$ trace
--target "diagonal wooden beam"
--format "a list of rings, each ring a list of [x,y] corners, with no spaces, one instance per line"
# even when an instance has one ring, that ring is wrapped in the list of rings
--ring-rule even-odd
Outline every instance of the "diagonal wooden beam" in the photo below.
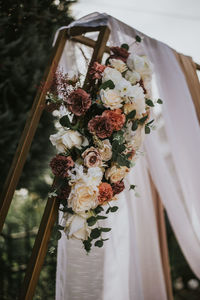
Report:
[[[0,231],[1,233],[14,193],[16,188],[25,162],[32,142],[34,136],[42,113],[45,106],[46,87],[50,86],[51,81],[53,77],[53,72],[57,67],[58,64],[65,45],[67,33],[66,28],[65,30],[60,31],[55,45],[43,78],[44,85],[42,90],[38,90],[35,98],[30,112],[26,122],[25,127],[20,139],[14,158],[6,180],[0,199]]]

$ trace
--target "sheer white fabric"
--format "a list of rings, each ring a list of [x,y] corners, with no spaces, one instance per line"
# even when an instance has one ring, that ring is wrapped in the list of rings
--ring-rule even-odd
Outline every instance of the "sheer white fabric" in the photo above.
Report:
[[[127,191],[121,194],[118,204],[120,208],[118,214],[110,215],[107,222],[112,228],[111,234],[108,234],[110,239],[106,243],[104,249],[95,249],[87,256],[78,241],[67,240],[64,235],[58,244],[56,291],[56,300],[109,300],[113,299],[120,300],[166,300],[166,294],[158,242],[158,238],[150,186],[147,170],[149,169],[167,211],[172,226],[185,256],[196,275],[200,278],[200,236],[199,232],[200,208],[199,198],[200,192],[200,185],[198,185],[198,172],[200,168],[200,161],[198,157],[200,146],[199,126],[189,91],[183,75],[171,49],[162,43],[146,36],[141,46],[137,47],[133,44],[136,34],[144,35],[113,18],[105,14],[94,13],[73,23],[69,27],[77,25],[90,26],[108,25],[111,29],[111,33],[108,44],[116,46],[127,42],[131,47],[130,51],[136,51],[148,55],[154,66],[160,96],[164,101],[163,114],[170,156],[170,165],[169,160],[163,153],[163,146],[158,131],[146,137],[145,146],[146,155],[138,160],[136,165],[130,173],[127,180]],[[67,72],[72,70],[76,72],[87,68],[79,46],[89,58],[91,50],[84,46],[71,42],[67,43],[60,62],[60,67]],[[134,192],[128,190],[129,183],[133,183],[138,186],[140,198],[135,197]],[[172,177],[169,166],[174,168]],[[95,33],[92,34],[95,39]]]

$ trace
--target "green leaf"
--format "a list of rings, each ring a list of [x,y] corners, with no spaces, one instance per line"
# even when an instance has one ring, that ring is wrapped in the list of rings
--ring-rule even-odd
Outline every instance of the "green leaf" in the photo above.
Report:
[[[146,99],[146,101],[145,101],[148,106],[153,107],[154,107],[154,104],[152,100],[150,99]]]
[[[72,125],[67,115],[66,115],[62,117],[59,121],[62,126],[71,128],[72,126]]]
[[[118,154],[117,158],[117,162],[119,165],[120,166],[125,166],[129,168],[131,163],[130,160],[127,159],[125,155],[119,154]]]
[[[97,241],[96,241],[94,245],[97,247],[102,247],[103,245],[103,240],[99,240]]]
[[[61,237],[62,236],[61,231],[57,231],[56,234],[56,240],[59,240]]]
[[[139,123],[142,124],[147,120],[148,116],[148,115],[144,116],[143,118],[139,119]]]
[[[146,124],[148,126],[154,122],[154,119],[152,120]]]
[[[112,206],[114,207],[111,207],[110,211],[112,212],[116,212],[118,209],[118,207],[116,206]]]
[[[90,236],[93,240],[94,239],[98,238],[101,234],[101,233],[100,229],[96,228],[92,230]]]
[[[62,210],[61,208],[61,211],[71,213],[69,214],[74,214],[74,212],[70,206],[70,208],[66,207],[65,206]]]
[[[100,228],[101,232],[107,232],[111,231],[111,228]]]
[[[133,131],[137,130],[138,126],[138,120],[134,120],[136,121],[133,121],[132,125],[132,129]]]
[[[122,144],[124,141],[124,135],[123,137],[124,133],[123,131],[118,131],[114,133],[113,136],[113,142],[114,140],[118,141],[119,144]]]
[[[57,225],[57,229],[59,230],[63,230],[65,228],[63,226],[59,225]]]
[[[129,45],[125,43],[121,45],[121,48],[123,48],[127,50],[128,52],[129,49]]]
[[[163,104],[163,101],[160,99],[158,99],[157,102],[159,104]]]
[[[151,131],[149,127],[147,126],[145,126],[145,134],[150,134]]]
[[[110,206],[106,211],[106,215],[107,214],[110,212],[111,208]]]
[[[97,222],[97,218],[93,216],[91,216],[91,217],[87,219],[88,226],[92,226]]]
[[[134,118],[136,114],[136,110],[131,111],[126,117],[126,120],[133,119]]]
[[[87,252],[89,252],[91,249],[92,244],[91,244],[90,240],[84,240],[83,243],[84,247]]]
[[[132,190],[130,189],[134,190],[136,186],[137,185],[130,185],[129,190]]]
[[[103,219],[107,219],[107,217],[105,216],[101,216],[99,215],[95,218],[98,220]]]
[[[137,34],[135,38],[136,40],[136,41],[140,43],[142,40],[140,36],[138,35]]]
[[[95,213],[97,214],[105,210],[103,208],[102,206],[97,206],[94,210]]]
[[[105,82],[100,86],[99,90],[100,89],[104,89],[105,90],[107,88],[114,89],[115,87],[115,86],[112,80],[109,80]]]

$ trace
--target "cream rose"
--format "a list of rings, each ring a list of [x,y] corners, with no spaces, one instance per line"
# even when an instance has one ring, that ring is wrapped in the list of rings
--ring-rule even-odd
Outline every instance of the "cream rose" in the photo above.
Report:
[[[127,80],[133,85],[140,81],[141,77],[139,73],[135,71],[130,71],[128,70],[125,75],[126,80]]]
[[[91,230],[88,226],[87,222],[88,214],[82,213],[84,214],[72,214],[74,215],[69,214],[65,214],[64,217],[66,219],[66,223],[65,228],[64,230],[67,235],[68,238],[83,240],[85,240],[89,237]]]
[[[121,73],[125,72],[127,70],[127,66],[122,60],[118,59],[110,59],[109,62],[111,66]]]
[[[113,68],[109,67],[107,67],[104,71],[102,75],[102,81],[103,83],[109,80],[112,80],[115,85],[119,83],[122,78],[122,77],[121,73],[117,70]]]
[[[72,207],[73,211],[79,214],[80,213],[81,213],[94,208],[98,205],[98,190],[94,187],[91,185],[87,185],[83,182],[78,182],[73,185],[68,199],[68,203],[69,207]]]
[[[114,183],[120,181],[126,176],[129,171],[129,168],[125,167],[127,166],[122,166],[118,167],[115,165],[114,164],[111,168],[107,169],[106,173],[105,174],[106,179],[109,180],[110,180],[111,183]]]
[[[110,108],[112,110],[122,107],[122,99],[118,91],[114,89],[107,89],[105,90],[101,89],[100,94],[101,99],[105,107]]]
[[[102,148],[99,148],[99,150],[101,157],[103,161],[109,161],[111,159],[112,155],[112,147],[109,140],[107,139],[105,140],[103,140],[102,143],[103,144]]]
[[[56,146],[57,150],[60,152],[64,152],[68,149],[70,149],[75,146],[75,147],[80,148],[81,148],[82,144],[83,146],[88,144],[88,142],[78,131],[70,130],[65,130],[61,129],[59,132],[53,135],[50,135],[50,140],[52,144],[52,145]]]

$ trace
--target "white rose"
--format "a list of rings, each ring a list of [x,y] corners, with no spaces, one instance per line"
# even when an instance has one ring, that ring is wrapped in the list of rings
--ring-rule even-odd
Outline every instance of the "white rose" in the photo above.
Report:
[[[117,70],[113,68],[107,67],[106,67],[102,75],[102,81],[103,83],[109,80],[112,80],[115,85],[119,83],[122,78],[122,77],[121,73]]]
[[[131,87],[131,92],[130,90],[131,95],[128,97],[133,98],[131,99],[135,101],[137,99],[145,99],[145,97],[143,89],[139,84],[137,84]]]
[[[95,208],[98,204],[98,190],[97,188],[92,186],[93,185],[86,185],[85,182],[78,182],[73,185],[68,199],[68,203],[69,207],[72,207],[72,210],[77,213],[86,212],[84,211],[89,210]]]
[[[122,107],[122,100],[119,93],[120,92],[115,89],[107,89],[105,90],[101,89],[100,94],[101,99],[105,107],[110,108],[112,110]]]
[[[133,101],[135,102],[131,102],[134,104],[134,108],[136,111],[136,115],[137,119],[139,116],[140,118],[142,114],[146,113],[146,109],[144,108],[146,108],[145,99],[143,98],[137,98]]]
[[[122,78],[120,82],[117,84],[115,88],[119,91],[121,97],[131,97],[133,93],[133,89],[132,89],[133,87],[129,81],[128,81],[124,78]]]
[[[112,155],[112,147],[109,140],[107,139],[102,141],[103,145],[103,147],[98,149],[100,150],[99,151],[101,155],[103,161],[109,161],[111,159]]]
[[[127,70],[127,66],[122,60],[118,59],[110,59],[109,62],[111,66],[121,73],[125,72]]]
[[[89,237],[91,230],[88,226],[87,222],[88,214],[82,213],[84,214],[77,215],[79,214],[72,214],[74,215],[69,214],[65,215],[66,221],[65,229],[64,230],[66,233],[68,238],[83,240],[85,240]]]
[[[88,169],[87,173],[85,172],[84,171],[83,165],[82,165],[75,163],[75,165],[72,169],[68,171],[68,173],[71,179],[70,178],[69,184],[72,185],[75,183],[76,183],[80,182],[81,184],[90,185],[98,191],[98,189],[97,187],[100,183],[102,179],[103,175],[103,173],[102,168],[98,167],[93,167]]]
[[[127,64],[129,68],[133,71],[134,70],[138,72],[142,77],[144,76],[151,75],[152,73],[152,65],[148,58],[145,56],[139,56],[135,54],[131,54],[128,58],[127,60]]]
[[[139,82],[141,78],[140,74],[138,72],[134,71],[130,71],[128,70],[125,75],[125,78],[133,85],[137,82]]]
[[[52,144],[52,145],[56,146],[57,150],[60,152],[64,152],[68,149],[70,149],[73,147],[81,148],[81,145],[87,145],[88,143],[87,139],[84,138],[78,131],[70,130],[65,130],[61,129],[59,132],[53,135],[50,135],[50,140]]]

